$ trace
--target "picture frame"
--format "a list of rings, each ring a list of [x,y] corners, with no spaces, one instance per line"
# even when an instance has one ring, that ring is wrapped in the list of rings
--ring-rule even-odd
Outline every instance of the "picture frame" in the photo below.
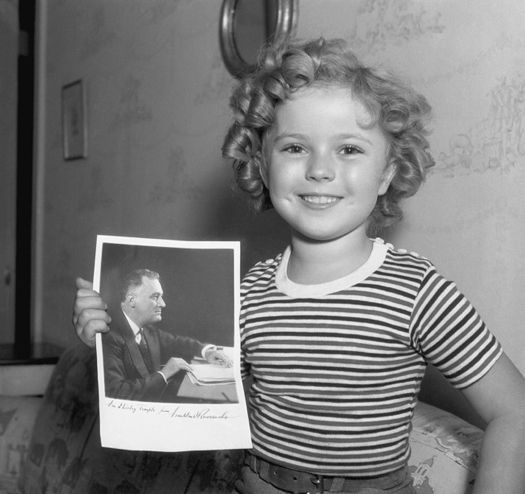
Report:
[[[83,159],[87,157],[87,126],[86,103],[85,90],[82,78],[62,86],[62,124],[63,146],[63,159],[68,160]]]

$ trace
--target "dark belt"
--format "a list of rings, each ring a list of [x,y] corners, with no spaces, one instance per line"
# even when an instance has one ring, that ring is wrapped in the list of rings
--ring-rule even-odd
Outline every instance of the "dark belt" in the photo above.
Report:
[[[402,482],[406,476],[406,469],[403,468],[391,474],[378,477],[366,478],[326,476],[290,469],[267,461],[248,452],[245,458],[245,464],[249,466],[251,470],[258,474],[265,481],[270,483],[279,489],[295,494],[321,494],[326,491],[335,492],[342,492],[365,487],[362,483],[369,481],[374,484],[369,486],[381,489],[392,487]]]

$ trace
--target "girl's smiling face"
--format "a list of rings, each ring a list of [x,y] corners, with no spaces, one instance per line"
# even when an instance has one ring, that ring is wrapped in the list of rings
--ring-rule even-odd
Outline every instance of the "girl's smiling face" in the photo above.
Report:
[[[270,193],[272,203],[279,215],[290,225],[294,236],[307,240],[328,241],[346,237],[366,239],[367,222],[379,196],[386,192],[396,169],[387,163],[389,142],[378,125],[366,126],[371,120],[369,113],[361,103],[353,97],[349,89],[338,86],[302,88],[276,108],[275,122],[265,137],[264,150],[266,164],[262,170],[263,179]]]

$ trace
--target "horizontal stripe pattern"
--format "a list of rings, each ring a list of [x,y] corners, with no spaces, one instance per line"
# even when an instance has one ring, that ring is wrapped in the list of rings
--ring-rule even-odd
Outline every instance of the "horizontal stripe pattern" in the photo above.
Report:
[[[252,437],[255,452],[269,460],[289,467],[327,475],[374,476],[393,471],[403,466],[409,455],[408,438],[414,405],[427,362],[435,364],[457,388],[467,387],[485,374],[500,355],[501,348],[472,306],[453,284],[439,275],[429,261],[412,254],[388,248],[383,264],[364,280],[343,290],[317,298],[292,298],[279,291],[274,278],[282,256],[257,264],[244,278],[241,289],[241,336],[243,376],[252,375],[253,381],[249,396]]]

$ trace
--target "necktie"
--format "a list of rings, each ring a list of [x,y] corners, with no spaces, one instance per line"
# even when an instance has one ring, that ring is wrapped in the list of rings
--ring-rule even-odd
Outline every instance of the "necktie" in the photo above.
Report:
[[[148,346],[142,329],[141,328],[135,340],[139,340],[138,345],[139,349],[147,368],[148,368],[149,372],[153,372],[153,366]]]

